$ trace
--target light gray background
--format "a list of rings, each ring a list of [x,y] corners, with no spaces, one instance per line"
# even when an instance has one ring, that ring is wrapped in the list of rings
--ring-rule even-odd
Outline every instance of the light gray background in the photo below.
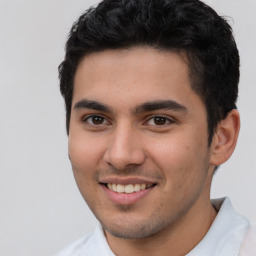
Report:
[[[64,104],[59,92],[58,86],[57,67],[64,55],[64,44],[71,25],[85,9],[98,1],[74,0],[45,0],[41,1],[29,0],[0,0],[0,154],[0,162],[1,166],[0,181],[0,256],[40,256],[51,255],[71,241],[83,235],[94,227],[96,222],[80,195],[74,181],[67,155],[67,138],[65,132],[65,121]],[[241,71],[240,94],[238,105],[241,114],[242,126],[238,146],[230,161],[221,167],[214,179],[212,191],[212,197],[222,197],[227,195],[231,198],[235,208],[254,222],[256,218],[255,196],[256,192],[256,170],[255,156],[256,135],[256,72],[255,68],[256,48],[256,0],[206,0],[204,1],[216,9],[218,13],[227,15],[233,18],[230,22],[233,26],[236,39],[241,55]]]

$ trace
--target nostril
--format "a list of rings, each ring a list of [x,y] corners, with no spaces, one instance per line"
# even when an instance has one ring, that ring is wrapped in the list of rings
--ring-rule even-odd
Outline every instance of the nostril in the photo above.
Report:
[[[117,152],[115,151],[117,150],[112,150],[108,152],[106,152],[103,159],[107,164],[112,166],[116,169],[122,170],[127,168],[130,166],[137,166],[142,165],[145,161],[146,157],[143,151],[137,149],[128,151],[124,151],[124,149]]]

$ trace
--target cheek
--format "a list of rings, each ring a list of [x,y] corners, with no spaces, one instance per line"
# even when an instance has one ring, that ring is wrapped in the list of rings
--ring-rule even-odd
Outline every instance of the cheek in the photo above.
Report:
[[[74,135],[70,134],[68,143],[69,155],[70,159],[75,180],[80,191],[85,200],[87,201],[87,196],[94,191],[93,187],[95,186],[95,181],[94,177],[95,173],[95,169],[96,155],[94,151],[93,144],[87,143],[79,136]]]
[[[170,186],[178,188],[187,186],[191,186],[191,183],[196,184],[205,171],[206,167],[207,159],[207,145],[202,138],[197,138],[197,136],[189,136],[183,133],[182,136],[178,136],[178,134],[172,137],[166,138],[158,142],[153,142],[154,148],[151,149],[151,157],[156,164],[159,168],[165,178],[166,182]]]
[[[68,143],[68,147],[70,159],[73,167],[76,171],[88,171],[99,162],[100,155],[102,154],[102,150],[103,146],[101,140],[98,140],[96,144],[95,141],[91,136],[85,136],[87,135],[82,133],[76,132],[71,132],[69,138]]]
[[[69,155],[75,180],[80,191],[84,198],[86,194],[92,190],[91,187],[95,185],[94,179],[95,171],[96,155],[93,149],[93,146],[87,146],[90,144],[84,143],[84,141],[76,137],[70,135],[69,140]]]
[[[165,138],[162,140],[153,142],[150,144],[155,146],[150,149],[151,158],[160,165],[165,168],[169,166],[175,169],[181,169],[190,162],[196,160],[198,151],[201,146],[194,144],[197,142],[190,142],[186,136],[172,136],[174,137]]]

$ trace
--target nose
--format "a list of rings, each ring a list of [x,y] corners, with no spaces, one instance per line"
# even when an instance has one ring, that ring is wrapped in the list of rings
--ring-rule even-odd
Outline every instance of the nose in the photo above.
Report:
[[[114,130],[110,139],[109,138],[109,143],[105,152],[103,159],[106,163],[112,166],[117,169],[121,170],[133,165],[139,166],[143,164],[146,158],[145,151],[144,153],[142,139],[140,135],[135,129],[131,128],[123,127],[119,126]]]

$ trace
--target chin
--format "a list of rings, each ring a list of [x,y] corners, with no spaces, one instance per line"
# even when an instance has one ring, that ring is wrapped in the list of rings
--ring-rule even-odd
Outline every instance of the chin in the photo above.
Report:
[[[127,221],[124,219],[119,224],[116,220],[115,223],[105,225],[101,222],[103,229],[113,236],[124,239],[142,239],[147,238],[153,236],[161,231],[165,229],[169,226],[169,223],[164,222],[163,220],[159,220],[154,222],[152,219],[148,221],[136,222]]]

